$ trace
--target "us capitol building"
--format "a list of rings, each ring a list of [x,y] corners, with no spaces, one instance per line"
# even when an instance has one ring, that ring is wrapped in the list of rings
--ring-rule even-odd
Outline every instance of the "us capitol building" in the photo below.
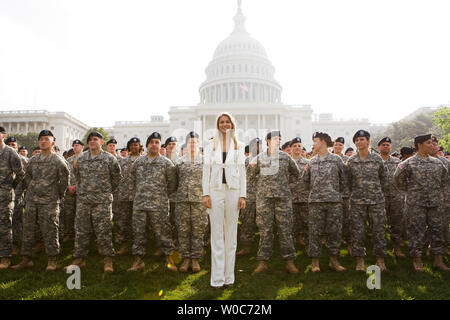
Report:
[[[240,0],[238,10],[234,18],[234,29],[230,35],[218,45],[214,53],[213,58],[206,68],[206,79],[200,86],[199,90],[200,102],[195,106],[174,106],[170,108],[168,121],[162,116],[155,115],[151,117],[150,121],[118,121],[112,128],[108,128],[110,135],[116,138],[120,146],[124,146],[130,138],[136,136],[144,141],[151,132],[156,131],[161,133],[164,140],[169,136],[175,136],[182,144],[187,133],[192,130],[202,134],[204,142],[214,135],[216,116],[221,112],[225,111],[231,113],[236,120],[238,139],[246,143],[255,137],[264,138],[268,131],[274,129],[281,129],[283,141],[299,136],[307,148],[312,146],[311,136],[314,131],[327,131],[332,137],[343,136],[346,140],[346,145],[350,145],[352,136],[357,130],[363,128],[378,132],[386,127],[372,127],[367,119],[353,119],[341,120],[333,119],[331,114],[313,115],[313,109],[308,105],[290,105],[282,103],[282,85],[274,78],[275,68],[268,58],[265,48],[247,32],[245,25],[246,19],[241,8]]]
[[[164,140],[170,136],[176,136],[181,145],[188,132],[194,130],[200,134],[204,142],[214,135],[216,117],[218,113],[225,111],[231,113],[236,119],[238,140],[247,143],[255,137],[264,138],[269,130],[280,128],[283,142],[298,136],[302,138],[304,146],[310,149],[312,132],[325,131],[335,138],[342,135],[346,141],[346,147],[352,145],[351,137],[359,129],[367,129],[374,135],[387,127],[371,125],[367,119],[334,119],[332,114],[314,114],[310,105],[291,105],[282,103],[282,86],[274,77],[275,69],[268,58],[265,48],[247,32],[245,25],[246,20],[239,0],[237,13],[234,18],[234,29],[230,35],[218,45],[211,61],[206,68],[206,79],[199,87],[199,103],[194,106],[172,106],[169,111],[169,121],[160,115],[152,115],[148,121],[115,122],[113,127],[107,128],[110,138],[114,137],[118,142],[118,147],[124,147],[130,138],[137,137],[144,141],[154,131],[160,132]],[[0,125],[7,128],[9,135],[16,133],[38,132],[44,128],[54,131],[57,143],[63,150],[71,149],[71,142],[77,138],[81,138],[90,127],[64,112],[50,112],[43,110],[36,111],[0,111]]]

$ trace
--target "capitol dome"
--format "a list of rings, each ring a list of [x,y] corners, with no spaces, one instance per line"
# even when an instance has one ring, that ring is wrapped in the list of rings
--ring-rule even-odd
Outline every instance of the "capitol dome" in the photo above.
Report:
[[[241,1],[239,1],[238,11],[234,18],[234,22],[235,26],[233,32],[224,40],[219,44],[214,53],[213,60],[210,62],[205,71],[207,77],[205,82],[200,87],[200,104],[204,104],[249,103],[262,103],[266,104],[277,103],[281,103],[281,95],[282,89],[279,83],[274,78],[275,69],[272,64],[268,59],[266,51],[259,41],[250,36],[245,27],[245,23],[246,19],[242,12],[241,5]]]

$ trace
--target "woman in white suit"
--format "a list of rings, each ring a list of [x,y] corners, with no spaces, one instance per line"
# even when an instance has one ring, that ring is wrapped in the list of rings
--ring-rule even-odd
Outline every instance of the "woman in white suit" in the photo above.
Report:
[[[208,208],[211,230],[211,286],[217,288],[224,286],[232,286],[234,282],[235,255],[237,244],[237,230],[239,210],[245,208],[246,188],[246,177],[244,145],[236,140],[236,125],[231,115],[225,112],[218,115],[216,123],[216,133],[214,138],[205,149],[202,184],[203,192],[203,203]]]

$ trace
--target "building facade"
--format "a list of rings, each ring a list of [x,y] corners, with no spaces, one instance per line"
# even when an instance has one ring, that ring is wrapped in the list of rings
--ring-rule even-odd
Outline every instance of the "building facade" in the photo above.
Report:
[[[84,135],[89,128],[88,126],[75,118],[64,112],[51,112],[43,110],[34,110],[28,111],[24,110],[22,111],[0,111],[0,125],[6,129],[9,136],[16,134],[26,134],[29,132],[34,132],[38,133],[42,130],[47,129],[52,131],[56,138],[56,145],[60,147],[63,150],[70,149],[74,139],[82,139]]]

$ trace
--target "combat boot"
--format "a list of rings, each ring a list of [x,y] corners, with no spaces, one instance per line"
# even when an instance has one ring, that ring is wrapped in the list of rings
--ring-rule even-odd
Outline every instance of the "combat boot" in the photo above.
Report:
[[[244,256],[249,254],[250,252],[250,247],[248,246],[244,246],[246,247],[243,247],[240,251],[236,253],[236,256]]]
[[[182,263],[179,269],[180,272],[184,272],[183,273],[188,271],[190,264],[190,259],[186,258],[185,258]]]
[[[396,257],[399,258],[403,259],[406,258],[406,255],[401,252],[400,246],[394,246],[393,252]]]
[[[366,272],[365,266],[364,263],[364,258],[362,257],[357,257],[357,260],[356,271]]]
[[[123,255],[129,252],[129,249],[127,245],[126,244],[122,244],[121,247],[117,253],[117,255]]]
[[[312,267],[311,271],[314,273],[320,272],[320,268],[319,259],[317,258],[313,258],[312,261]]]
[[[112,273],[114,272],[113,267],[112,258],[110,257],[105,257],[104,260],[104,273]]]
[[[335,256],[331,256],[330,258],[329,267],[333,270],[338,271],[336,272],[341,272],[346,271],[346,268],[341,265],[337,259],[337,257]]]
[[[261,273],[262,272],[268,269],[267,262],[263,260],[261,261],[260,261],[257,267],[253,272],[255,274]]]
[[[443,271],[450,271],[450,268],[447,267],[443,261],[443,256],[441,255],[435,255],[434,260],[433,267],[439,269]]]
[[[132,272],[142,270],[145,268],[145,264],[141,257],[139,256],[137,256],[131,268],[127,269],[128,272]]]
[[[288,261],[287,259],[286,267],[286,271],[290,274],[297,274],[299,271],[296,267],[294,263],[294,261],[293,259],[289,259]]]
[[[384,258],[382,257],[377,257],[376,264],[380,269],[382,271],[386,271],[387,269],[384,262]]]
[[[0,263],[0,269],[6,269],[10,267],[11,263],[10,259],[8,258],[1,258]]]
[[[169,254],[167,257],[166,255],[166,264],[167,270],[174,272],[177,272],[178,270],[175,264]]]
[[[192,259],[192,271],[195,273],[197,273],[201,271],[201,268],[199,264],[198,259]]]
[[[56,256],[54,257],[49,257],[48,260],[48,264],[46,268],[46,271],[55,271],[57,267],[57,261]]]
[[[75,265],[79,267],[79,268],[83,268],[86,267],[86,263],[84,258],[76,258],[71,264],[63,268],[63,271],[66,272],[68,268],[72,265]]]
[[[413,258],[413,265],[415,270],[420,272],[424,272],[423,265],[421,257],[417,257]]]
[[[349,256],[352,256],[352,248],[351,244],[348,244],[348,252]]]
[[[33,261],[28,257],[23,257],[22,261],[18,264],[11,267],[11,269],[16,270],[20,270],[26,268],[32,268],[34,265]]]

